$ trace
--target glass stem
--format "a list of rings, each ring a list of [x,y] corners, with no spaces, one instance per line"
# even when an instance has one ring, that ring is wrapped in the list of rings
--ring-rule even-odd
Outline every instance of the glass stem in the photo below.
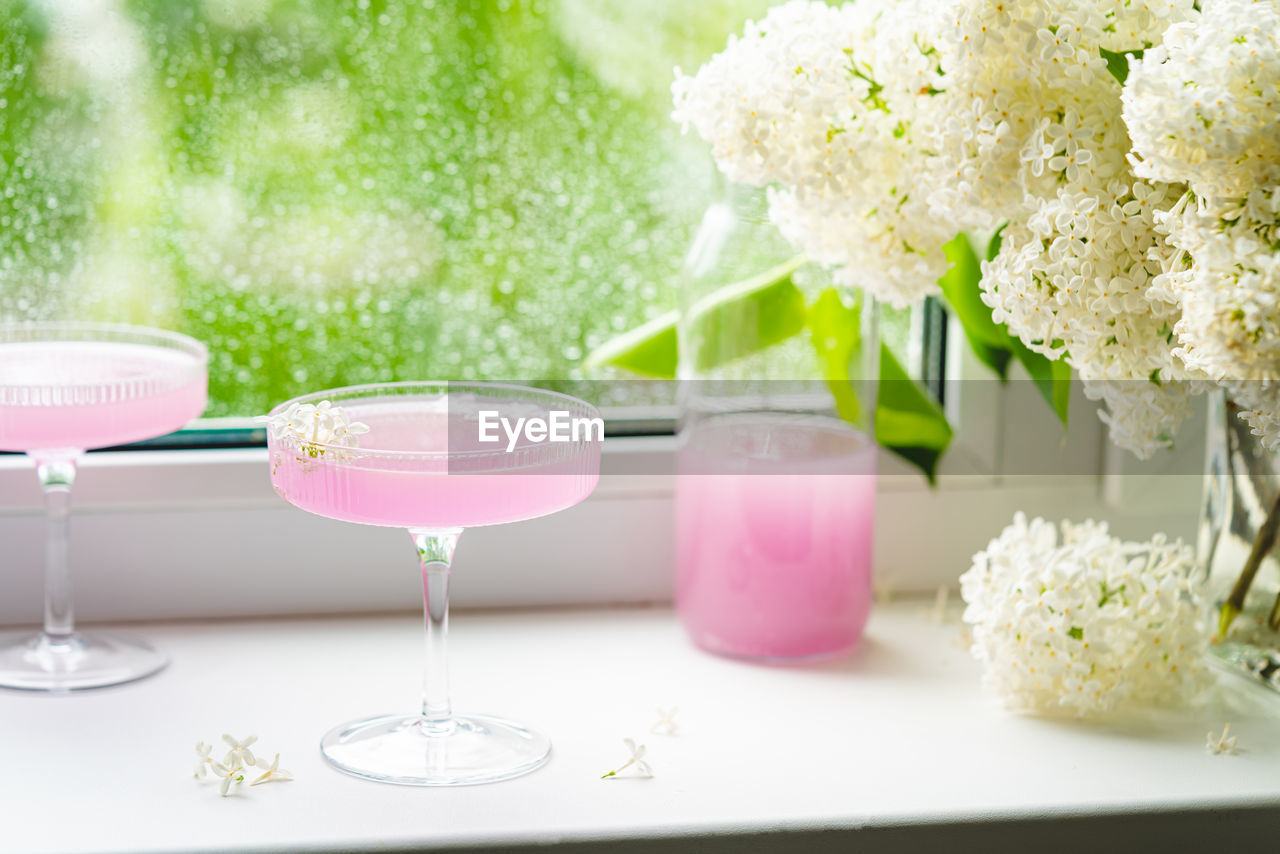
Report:
[[[418,553],[422,574],[424,600],[425,660],[422,714],[424,726],[428,732],[449,733],[453,728],[453,722],[448,680],[447,643],[448,617],[448,589],[451,563],[457,542],[462,532],[462,528],[444,528],[440,529],[409,529]]]
[[[61,455],[42,456],[36,459],[37,473],[43,493],[46,520],[44,633],[46,642],[56,645],[69,644],[74,632],[74,621],[69,554],[69,518],[71,489],[75,479],[77,453]]]

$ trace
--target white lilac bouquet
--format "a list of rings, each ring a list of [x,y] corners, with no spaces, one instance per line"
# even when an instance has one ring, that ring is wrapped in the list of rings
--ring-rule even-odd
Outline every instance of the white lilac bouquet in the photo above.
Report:
[[[771,10],[693,76],[676,76],[674,117],[706,138],[722,171],[733,180],[768,187],[771,217],[785,235],[848,286],[864,287],[881,300],[904,307],[933,292],[949,264],[941,248],[959,230],[1002,229],[999,252],[982,266],[982,300],[1026,347],[1070,365],[1099,399],[1115,442],[1143,457],[1168,444],[1189,412],[1187,398],[1213,382],[1226,386],[1269,448],[1280,448],[1280,418],[1275,407],[1280,371],[1280,14],[1275,0],[1166,0],[1120,4],[1098,0],[861,0],[838,8],[797,0]]]
[[[1144,457],[1173,438],[1200,379],[1217,379],[1199,357],[1190,358],[1181,335],[1206,323],[1182,318],[1193,299],[1179,280],[1193,277],[1208,229],[1222,219],[1187,179],[1206,158],[1225,164],[1218,172],[1247,181],[1224,139],[1252,146],[1232,134],[1241,122],[1234,99],[1202,123],[1181,79],[1193,70],[1216,99],[1235,91],[1223,72],[1276,48],[1276,29],[1257,25],[1275,10],[1273,1],[1213,0],[1203,14],[1191,0],[1121,3],[1095,0],[860,0],[837,8],[796,0],[771,10],[692,77],[677,76],[674,115],[710,142],[718,165],[730,178],[769,187],[772,218],[790,239],[844,282],[901,307],[934,292],[949,263],[941,247],[959,231],[1001,230],[999,252],[982,265],[981,300],[1026,348],[1073,367],[1092,396],[1106,400],[1105,418],[1117,443]],[[1239,111],[1256,117],[1253,136],[1274,135],[1280,104],[1272,82],[1272,104]],[[1201,130],[1184,143],[1147,151],[1131,142],[1179,136],[1189,120]],[[1220,59],[1201,67],[1189,62],[1207,39]],[[1257,177],[1280,161],[1280,150],[1258,158]],[[1126,53],[1142,56],[1125,86]],[[1202,31],[1210,18],[1223,21],[1213,36]],[[1220,128],[1206,140],[1205,123]]]
[[[1171,444],[1197,393],[1219,386],[1267,449],[1280,450],[1280,0],[859,0],[839,7],[793,0],[752,23],[692,77],[676,72],[673,117],[709,142],[720,170],[733,180],[767,188],[771,219],[789,239],[847,287],[859,287],[897,307],[943,291],[981,356],[991,348],[993,327],[1006,335],[1014,352],[1048,360],[1078,375],[1117,444],[1144,458]],[[956,232],[994,236],[967,304],[946,288]],[[1251,565],[1224,607],[1219,630],[1225,633],[1258,566]]]
[[[1219,386],[1267,449],[1280,450],[1280,0],[859,0],[837,7],[810,0],[790,0],[753,23],[691,77],[676,71],[673,118],[709,142],[718,167],[730,180],[766,188],[770,219],[807,258],[829,269],[839,287],[860,289],[899,308],[939,294],[961,321],[977,356],[1002,374],[1013,357],[1024,363],[1065,421],[1062,386],[1076,373],[1118,445],[1144,458],[1171,444],[1197,393]],[[1176,661],[1188,679],[1199,648],[1187,598],[1165,600],[1166,585],[1178,584],[1186,550],[1152,542],[1150,564],[1096,525],[1064,526],[1062,547],[1050,526],[1018,520],[965,577],[979,656],[1020,667],[1045,654],[1059,662],[1035,675],[994,666],[990,678],[1015,705],[1043,707],[1050,693],[1078,713],[1103,711],[1134,698],[1160,699],[1156,687],[1130,677],[1150,663],[1147,593],[1111,594],[1117,573],[1136,573],[1171,610],[1158,623],[1186,618]],[[593,359],[656,375],[672,375],[675,339],[669,321],[652,323],[600,349]],[[1026,610],[1041,577],[1072,585],[1072,607],[1087,612],[1085,624]],[[1280,523],[1277,503],[1219,619],[1218,634],[1225,634]],[[987,624],[1009,612],[1034,633],[1063,635],[1035,649]],[[815,345],[835,327],[819,310],[840,302],[822,298],[809,309]],[[877,429],[877,440],[893,449],[891,431]],[[945,431],[932,450],[940,454],[951,434]],[[943,419],[921,403],[914,414]]]
[[[692,77],[676,71],[673,118],[709,142],[717,165],[730,180],[767,188],[770,218],[787,238],[846,288],[859,288],[899,308],[943,292],[982,358],[1002,373],[1011,353],[1036,371],[1064,379],[1074,370],[1089,395],[1106,403],[1102,412],[1115,442],[1143,458],[1170,444],[1190,411],[1189,398],[1216,384],[1225,388],[1268,448],[1280,446],[1280,91],[1280,0],[859,0],[835,8],[813,0],[792,0],[750,23]],[[957,233],[989,235],[989,257],[973,259],[973,299],[946,289],[958,264]],[[655,372],[626,362],[611,341],[591,360]],[[641,343],[653,351],[660,336],[675,339],[664,326]]]

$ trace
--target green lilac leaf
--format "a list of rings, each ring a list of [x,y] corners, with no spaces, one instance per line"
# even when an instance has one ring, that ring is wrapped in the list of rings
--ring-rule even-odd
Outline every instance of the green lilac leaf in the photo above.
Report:
[[[804,298],[792,280],[792,276],[804,260],[798,256],[779,266],[743,281],[725,286],[697,303],[691,309],[690,323],[702,324],[705,340],[722,342],[717,351],[703,350],[695,369],[704,371],[756,353],[799,334],[805,327],[807,317]],[[673,311],[611,339],[588,355],[584,363],[587,371],[606,366],[618,367],[640,375],[658,378],[675,378],[678,348],[675,330],[680,313]]]
[[[1117,81],[1123,86],[1126,82],[1129,71],[1128,57],[1141,58],[1144,52],[1142,49],[1120,52],[1113,51],[1100,47],[1100,54],[1106,62],[1108,70]]]
[[[1011,336],[1014,355],[1027,371],[1038,390],[1062,423],[1064,429],[1068,423],[1071,383],[1071,369],[1063,359],[1051,360],[1045,356],[1030,350],[1017,338]]]
[[[981,263],[970,239],[965,233],[959,233],[942,248],[951,265],[938,282],[951,313],[956,316],[964,330],[971,348],[977,358],[989,367],[1004,381],[1012,358],[1009,333],[1004,326],[993,321],[991,309],[981,300]]]

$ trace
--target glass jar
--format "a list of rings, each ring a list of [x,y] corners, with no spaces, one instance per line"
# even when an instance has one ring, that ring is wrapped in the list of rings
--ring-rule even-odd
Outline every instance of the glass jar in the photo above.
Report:
[[[1215,627],[1213,653],[1222,661],[1247,676],[1280,691],[1280,561],[1274,548],[1280,517],[1280,457],[1264,448],[1245,422],[1238,418],[1236,408],[1219,390],[1210,406],[1206,482],[1199,537],[1199,552],[1202,565],[1207,568],[1210,599],[1212,606],[1211,625]]]
[[[851,649],[860,637],[870,610],[876,459],[872,434],[876,343],[874,306],[860,294],[840,295],[821,271],[798,257],[769,221],[764,192],[734,185],[706,212],[683,268],[679,347],[680,444],[676,496],[676,606],[686,631],[697,646],[721,655],[768,661],[792,661],[831,657]]]

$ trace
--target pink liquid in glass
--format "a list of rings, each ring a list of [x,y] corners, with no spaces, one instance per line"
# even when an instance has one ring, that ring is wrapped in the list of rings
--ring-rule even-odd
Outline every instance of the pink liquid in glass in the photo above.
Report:
[[[358,523],[409,528],[469,527],[518,521],[546,515],[577,504],[593,491],[598,479],[600,442],[521,444],[507,454],[505,437],[499,445],[480,443],[475,401],[460,407],[459,394],[356,398],[337,402],[352,420],[367,424],[370,431],[360,436],[358,450],[327,449],[313,457],[294,441],[270,439],[272,482],[282,497],[302,509],[326,517]],[[482,408],[513,414],[532,414],[528,403],[485,398]]]
[[[689,427],[679,458],[676,497],[676,604],[691,640],[709,651],[737,657],[784,660],[830,656],[851,648],[861,635],[870,611],[875,482],[875,445],[841,421],[818,417],[757,414],[715,417]]]
[[[108,447],[163,435],[181,427],[204,411],[207,376],[204,358],[166,347],[107,341],[32,341],[0,344],[0,450],[24,452]]]

